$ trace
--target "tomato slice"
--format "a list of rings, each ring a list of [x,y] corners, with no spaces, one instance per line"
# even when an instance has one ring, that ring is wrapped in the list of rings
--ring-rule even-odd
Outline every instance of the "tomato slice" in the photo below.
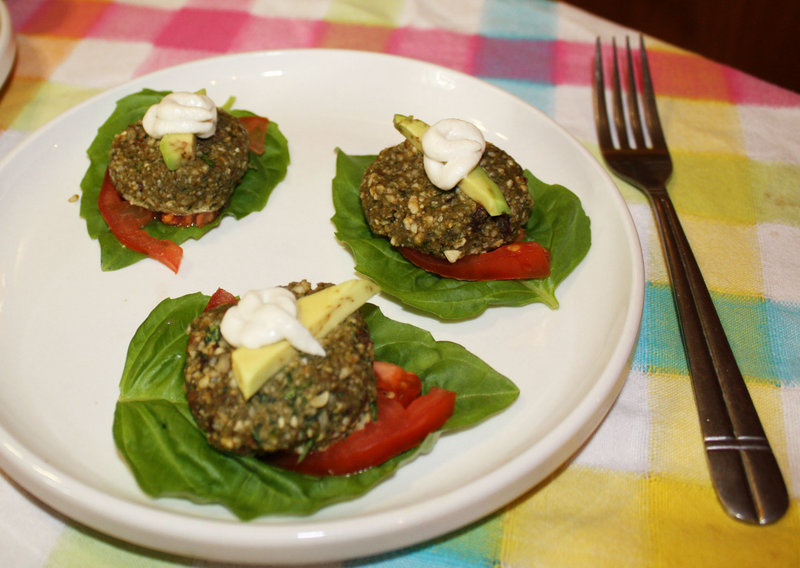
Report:
[[[444,277],[469,281],[506,280],[517,279],[546,278],[550,273],[550,258],[549,251],[536,242],[526,241],[511,243],[481,254],[466,256],[452,263],[444,259],[430,255],[409,247],[398,247],[399,252],[408,260],[420,268]]]
[[[183,251],[180,247],[171,241],[158,239],[150,235],[142,228],[154,218],[153,213],[146,209],[132,204],[123,199],[114,186],[107,171],[98,197],[98,209],[114,235],[120,243],[130,249],[144,254],[160,262],[177,274],[182,258]]]
[[[377,387],[378,391],[388,398],[397,400],[404,408],[409,406],[411,402],[421,395],[421,381],[418,375],[404,369],[398,365],[383,361],[374,361],[373,365],[377,380]]]
[[[249,134],[250,138],[249,149],[259,155],[265,153],[265,144],[267,129],[269,122],[268,118],[257,116],[243,116],[238,118],[245,127]]]
[[[237,298],[233,294],[219,287],[210,298],[208,303],[205,308],[204,312],[208,311],[220,305],[232,304],[234,305],[238,303]]]
[[[405,409],[396,397],[390,398],[380,389],[378,393],[378,412],[377,419],[344,439],[319,452],[313,452],[298,462],[297,455],[285,453],[271,459],[271,464],[314,476],[345,475],[359,472],[378,465],[418,445],[429,434],[441,428],[455,410],[456,393],[437,387],[431,387],[428,393],[415,399]]]
[[[202,212],[193,214],[179,215],[168,213],[155,213],[161,222],[168,225],[187,227],[193,226],[202,227],[214,221],[220,212],[216,211],[214,212]]]

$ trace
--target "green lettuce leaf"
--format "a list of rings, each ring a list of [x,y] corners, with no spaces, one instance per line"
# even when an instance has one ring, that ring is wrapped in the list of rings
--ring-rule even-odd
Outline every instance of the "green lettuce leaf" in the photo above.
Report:
[[[478,315],[491,306],[519,306],[539,301],[554,309],[558,307],[555,289],[583,259],[591,246],[590,220],[582,208],[579,198],[564,186],[546,184],[526,170],[529,190],[535,202],[532,214],[525,228],[527,239],[537,241],[551,251],[551,275],[545,279],[469,282],[440,277],[415,266],[408,261],[384,238],[373,235],[368,226],[361,206],[359,187],[365,170],[376,156],[352,156],[338,150],[335,176],[332,185],[335,213],[332,219],[336,229],[336,237],[350,248],[356,262],[356,270],[379,284],[382,290],[407,305],[445,320],[465,319]]]
[[[128,95],[119,100],[113,113],[99,129],[97,135],[87,151],[90,164],[81,182],[82,195],[80,213],[85,220],[90,237],[99,241],[101,253],[101,268],[105,271],[121,269],[147,257],[123,246],[110,231],[98,209],[97,203],[108,162],[108,155],[114,136],[141,118],[150,106],[159,102],[169,91],[144,90]],[[148,225],[145,230],[153,236],[180,244],[191,238],[197,239],[218,225],[225,215],[240,219],[251,213],[262,210],[275,186],[285,177],[290,161],[288,143],[275,122],[269,121],[265,143],[266,151],[260,155],[249,153],[250,167],[234,193],[229,204],[215,221],[203,227],[177,227],[155,222]],[[235,116],[253,115],[253,113],[243,110],[228,110]]]
[[[226,507],[243,520],[274,514],[306,515],[328,505],[360,496],[391,475],[403,464],[430,450],[441,434],[474,425],[509,406],[518,397],[519,391],[513,383],[459,345],[449,342],[435,341],[427,331],[389,319],[373,304],[362,307],[375,346],[376,358],[392,362],[420,375],[424,391],[435,385],[455,391],[457,398],[454,414],[440,431],[429,436],[420,446],[360,474],[317,478],[280,469],[255,458],[223,453],[209,446],[192,416],[184,394],[183,370],[188,337],[186,330],[190,322],[206,305],[209,297],[196,293],[161,302],[140,326],[130,343],[120,385],[120,395],[116,406],[113,425],[114,441],[143,491],[152,497],[180,497],[199,503],[217,503]]]

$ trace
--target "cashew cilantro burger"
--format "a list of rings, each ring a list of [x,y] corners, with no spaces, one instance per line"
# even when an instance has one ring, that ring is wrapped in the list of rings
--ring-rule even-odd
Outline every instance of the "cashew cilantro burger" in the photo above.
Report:
[[[444,119],[431,126],[410,116],[394,115],[394,126],[407,138],[401,143],[383,150],[366,170],[360,186],[360,196],[366,220],[373,234],[385,237],[412,263],[442,276],[466,280],[540,278],[550,273],[546,251],[536,243],[519,243],[533,206],[523,169],[510,155],[485,139],[479,129],[471,123],[458,119]]]
[[[220,108],[203,92],[161,92],[144,89],[118,100],[116,110],[100,128],[88,151],[92,162],[81,184],[86,200],[82,200],[81,215],[85,217],[90,236],[100,241],[102,270],[114,270],[134,263],[146,255],[178,273],[183,253],[180,243],[190,238],[198,238],[216,226],[223,215],[240,218],[264,207],[271,191],[284,176],[289,162],[288,146],[278,127],[267,118],[244,110],[233,110],[233,96]],[[109,231],[114,238],[104,238]]]
[[[226,206],[233,192],[248,169],[249,134],[242,122],[224,110],[217,108],[213,100],[201,93],[173,92],[148,109],[142,120],[130,125],[115,137],[110,150],[108,172],[116,190],[130,203],[157,213],[164,223],[178,224],[178,218],[183,218],[179,224],[207,224]]]
[[[420,397],[420,378],[388,363],[376,361],[369,330],[359,309],[379,289],[375,284],[358,278],[338,285],[322,284],[313,287],[305,280],[280,287],[247,292],[240,300],[221,290],[213,297],[205,311],[190,323],[186,363],[184,368],[186,396],[191,411],[211,446],[222,451],[273,459],[277,465],[318,475],[354,473],[378,464],[418,444],[426,435],[440,427],[454,411],[455,394],[441,388]],[[428,402],[439,400],[438,411],[423,411],[427,425],[416,433],[407,425],[404,407],[392,408],[387,416],[386,404],[408,403],[428,397]]]
[[[380,290],[374,281],[358,278],[332,285],[301,282],[244,293],[240,299],[220,288],[210,297],[198,291],[160,301],[140,324],[130,341],[120,381],[120,393],[114,410],[113,439],[140,488],[150,497],[187,499],[194,503],[223,505],[244,521],[264,515],[310,515],[321,508],[362,496],[413,460],[434,452],[440,436],[464,431],[503,411],[517,399],[519,391],[515,384],[456,342],[436,340],[427,330],[388,318],[369,298]]]
[[[191,325],[185,370],[187,400],[198,424],[205,432],[210,444],[222,450],[246,454],[259,454],[288,450],[303,454],[345,437],[368,421],[376,398],[373,345],[363,318],[357,309],[318,341],[296,318],[296,298],[302,298],[315,291],[307,281],[290,283],[287,288],[274,288],[246,293],[237,305],[226,304],[210,309],[196,318]],[[233,358],[236,348],[256,349],[286,338],[299,354],[291,358],[260,386],[244,386],[244,393],[237,381]],[[249,381],[245,370],[238,378]]]

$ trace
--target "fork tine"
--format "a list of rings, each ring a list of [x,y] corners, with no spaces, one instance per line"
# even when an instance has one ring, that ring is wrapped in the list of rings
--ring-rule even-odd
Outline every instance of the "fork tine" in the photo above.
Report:
[[[628,114],[630,124],[636,147],[642,149],[646,147],[642,127],[639,105],[639,98],[629,37],[626,35],[626,55],[628,71],[627,96]]]
[[[616,39],[612,37],[613,74],[612,81],[612,101],[614,112],[614,120],[618,144],[620,148],[629,149],[630,147],[625,120],[625,116],[622,99],[622,93],[617,53]]]
[[[643,35],[640,35],[640,47],[641,69],[643,88],[642,105],[646,123],[652,146],[657,149],[666,149],[666,144],[662,130],[657,108],[655,95],[650,72],[649,64],[645,48]]]
[[[593,93],[595,120],[599,144],[601,148],[609,148],[613,147],[612,138],[610,132],[606,99],[605,94],[605,80],[603,70],[602,51],[600,39],[598,36],[596,42],[594,69],[594,86]]]

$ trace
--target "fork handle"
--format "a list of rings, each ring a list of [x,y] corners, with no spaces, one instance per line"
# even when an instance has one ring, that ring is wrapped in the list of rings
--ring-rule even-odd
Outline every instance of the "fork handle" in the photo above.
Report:
[[[678,315],[711,476],[719,499],[731,515],[746,522],[768,524],[780,518],[788,508],[788,495],[784,481],[720,321],[709,292],[669,196],[663,187],[651,192],[651,200],[664,249]]]

